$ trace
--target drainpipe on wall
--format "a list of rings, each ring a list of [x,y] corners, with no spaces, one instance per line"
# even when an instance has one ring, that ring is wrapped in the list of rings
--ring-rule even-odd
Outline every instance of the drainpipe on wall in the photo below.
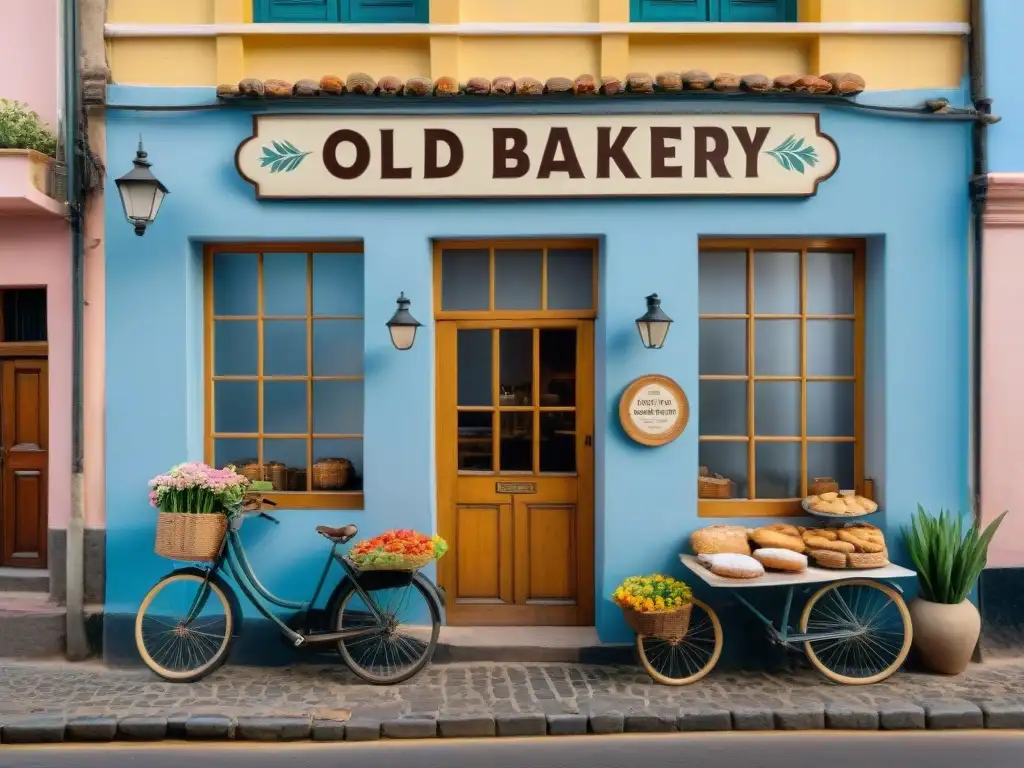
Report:
[[[84,252],[83,229],[84,200],[80,159],[79,137],[80,117],[79,46],[77,0],[63,0],[63,19],[64,137],[69,222],[71,230],[72,303],[72,415],[71,507],[66,536],[66,656],[74,662],[88,657],[88,644],[85,627],[84,606],[84,550],[83,401],[82,396],[83,362]]]
[[[973,124],[972,145],[973,162],[970,189],[973,223],[973,239],[970,272],[972,286],[971,301],[970,367],[971,373],[970,442],[970,487],[972,510],[976,520],[981,521],[981,376],[982,270],[984,217],[988,180],[987,131],[989,120],[979,119]],[[970,33],[968,39],[968,51],[971,101],[982,116],[991,115],[992,100],[985,95],[985,33],[983,0],[970,0]],[[984,655],[980,637],[974,653],[973,661],[981,662]],[[979,611],[984,615],[983,595],[979,582],[976,593]]]
[[[973,124],[972,147],[973,164],[970,185],[973,222],[973,248],[971,268],[972,291],[971,378],[972,395],[971,410],[971,465],[970,469],[971,499],[974,514],[980,518],[981,434],[980,414],[982,291],[981,276],[984,218],[988,180],[987,131],[989,120],[979,119]],[[971,0],[971,32],[968,39],[968,47],[970,78],[970,97],[974,106],[982,116],[991,115],[992,100],[985,96],[984,15],[984,0]]]

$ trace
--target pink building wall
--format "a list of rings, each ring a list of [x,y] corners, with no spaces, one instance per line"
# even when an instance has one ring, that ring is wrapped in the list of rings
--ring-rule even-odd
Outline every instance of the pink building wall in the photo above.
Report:
[[[1024,271],[1024,174],[990,174],[983,236],[981,348],[981,517],[984,525],[1006,510],[1010,510],[989,548],[988,567],[1024,567],[1024,401]]]
[[[49,442],[48,525],[50,529],[66,528],[70,512],[71,442],[71,404],[72,348],[70,244],[68,228],[63,220],[46,217],[30,217],[22,218],[0,217],[0,286],[45,286],[47,290],[47,315],[49,350]]]
[[[0,216],[0,286],[46,286],[49,359],[49,450],[48,525],[50,529],[66,528],[70,513],[71,477],[71,402],[72,346],[70,237],[67,223],[63,218],[41,211],[36,216]],[[56,132],[61,98],[60,0],[0,0],[0,98],[25,102]]]
[[[2,76],[0,98],[25,102],[43,118],[53,129],[57,129],[58,107],[61,96],[60,7],[60,0],[0,0],[0,72]]]

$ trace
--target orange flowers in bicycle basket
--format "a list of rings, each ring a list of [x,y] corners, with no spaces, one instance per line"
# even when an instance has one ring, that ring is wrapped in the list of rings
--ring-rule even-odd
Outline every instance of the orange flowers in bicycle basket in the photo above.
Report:
[[[399,529],[386,532],[372,538],[359,541],[350,550],[349,557],[356,566],[363,570],[416,570],[443,556],[447,552],[448,544],[438,535],[431,536],[408,529]]]

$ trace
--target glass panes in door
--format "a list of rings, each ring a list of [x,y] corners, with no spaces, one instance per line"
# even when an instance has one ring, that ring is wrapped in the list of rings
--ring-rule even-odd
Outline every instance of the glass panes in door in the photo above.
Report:
[[[439,253],[440,307],[439,316],[454,313],[492,313],[517,312],[521,314],[558,313],[560,317],[592,316],[596,307],[596,252],[594,247],[567,244],[563,247],[536,245],[506,245],[498,247],[444,247]]]
[[[460,472],[499,472],[503,474],[574,474],[576,470],[576,377],[578,334],[575,327],[557,328],[460,328],[457,332],[457,350],[458,468]]]

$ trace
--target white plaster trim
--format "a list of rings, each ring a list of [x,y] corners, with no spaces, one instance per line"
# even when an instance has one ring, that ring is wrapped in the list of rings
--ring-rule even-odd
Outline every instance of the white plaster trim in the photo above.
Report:
[[[264,23],[177,25],[111,23],[105,24],[105,37],[109,39],[126,38],[206,38],[222,36],[333,35],[382,36],[405,36],[412,35],[484,37],[505,36],[553,37],[570,36],[595,36],[608,34],[729,35],[832,35],[963,36],[970,33],[970,24],[955,22],[806,22],[784,23],[635,23],[581,22],[577,23],[480,23],[436,24]]]
[[[988,185],[984,218],[985,227],[1013,227],[1024,228],[1024,173],[991,173],[988,177]]]

